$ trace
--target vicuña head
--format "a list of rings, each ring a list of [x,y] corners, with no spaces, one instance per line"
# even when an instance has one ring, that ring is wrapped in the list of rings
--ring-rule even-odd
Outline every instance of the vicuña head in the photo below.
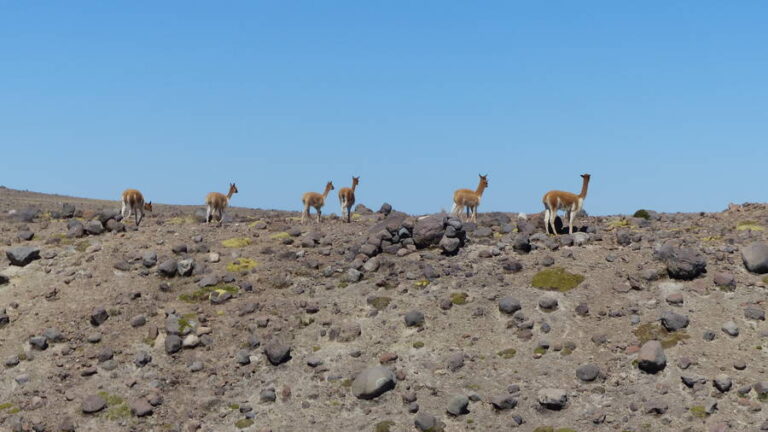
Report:
[[[127,219],[133,213],[135,217],[135,222],[137,227],[143,219],[145,211],[152,212],[152,205],[151,201],[147,203],[144,202],[144,198],[140,191],[133,189],[126,189],[121,196],[121,201],[122,205],[121,212],[123,219]]]
[[[305,218],[309,216],[310,207],[315,207],[317,214],[317,221],[320,222],[321,218],[321,208],[324,206],[325,200],[330,191],[335,188],[331,180],[326,185],[324,192],[322,194],[315,192],[308,192],[302,195],[303,210],[301,219],[301,223],[305,223]]]
[[[485,175],[479,174],[479,183],[476,190],[464,189],[455,190],[453,199],[454,203],[451,212],[461,218],[461,211],[466,208],[467,220],[477,221],[477,208],[478,208],[484,191],[488,186],[487,174]]]
[[[583,203],[588,191],[588,186],[591,176],[590,174],[581,174],[583,180],[581,192],[577,195],[569,192],[555,190],[547,192],[543,198],[543,203],[545,207],[544,218],[545,230],[548,234],[551,228],[553,234],[557,235],[555,224],[558,210],[565,210],[569,221],[569,233],[573,234],[573,222],[576,215],[583,207]]]
[[[238,190],[235,183],[230,183],[228,193],[225,195],[221,193],[215,192],[208,193],[206,197],[206,204],[207,208],[206,215],[206,222],[211,223],[215,214],[218,218],[219,225],[222,223],[224,210],[228,205],[231,198]]]
[[[355,192],[356,188],[359,183],[359,177],[352,176],[352,184],[351,188],[346,187],[341,189],[338,194],[339,199],[341,207],[341,215],[343,219],[346,213],[346,216],[348,224],[351,220],[351,209],[355,202]]]

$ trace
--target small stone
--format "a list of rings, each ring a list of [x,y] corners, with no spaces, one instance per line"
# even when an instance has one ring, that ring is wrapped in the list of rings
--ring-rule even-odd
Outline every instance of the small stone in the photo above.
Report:
[[[688,326],[689,322],[689,318],[687,316],[670,311],[665,311],[661,316],[660,320],[665,329],[671,332],[679,330],[684,328]]]
[[[182,346],[185,348],[192,348],[197,347],[200,343],[200,339],[197,335],[193,334],[189,334],[184,338],[182,342]]]
[[[744,314],[745,318],[758,321],[765,321],[765,311],[757,305],[748,305],[744,310]]]
[[[419,431],[424,432],[435,432],[439,430],[440,426],[436,418],[432,415],[425,413],[419,413],[416,417],[414,421],[414,425]]]
[[[419,327],[423,325],[425,319],[423,313],[419,311],[414,310],[407,312],[404,318],[407,327]]]
[[[96,395],[89,396],[82,402],[81,407],[82,412],[86,414],[91,414],[96,413],[106,408],[107,404],[105,400],[101,396]]]
[[[562,389],[550,388],[544,388],[538,392],[538,396],[537,399],[540,405],[551,410],[559,410],[564,409],[568,401],[568,396],[566,391]]]
[[[246,350],[239,350],[236,354],[235,358],[237,363],[244,366],[249,364],[251,363],[250,356],[249,352]]]
[[[96,307],[92,312],[90,318],[91,325],[98,326],[104,323],[109,317],[109,315],[106,310],[102,307]]]
[[[146,365],[151,362],[152,358],[152,357],[148,352],[144,351],[140,351],[135,355],[134,360],[134,364],[138,367],[142,367]]]
[[[151,415],[153,412],[153,407],[147,400],[142,398],[134,401],[130,404],[131,412],[137,417],[143,417]]]
[[[382,366],[374,366],[366,369],[359,373],[353,382],[351,389],[353,394],[360,399],[372,399],[377,397],[386,392],[395,388],[395,376],[389,368]]]
[[[176,275],[178,265],[176,261],[172,259],[167,260],[162,262],[158,267],[158,272],[162,275],[168,277],[172,277]]]
[[[505,296],[500,299],[498,305],[500,311],[506,314],[511,315],[518,311],[522,308],[520,301],[515,298],[511,296]]]
[[[458,416],[463,415],[469,413],[467,408],[469,403],[469,398],[464,395],[454,395],[448,403],[447,410],[448,413],[454,416]]]
[[[581,380],[586,382],[590,382],[595,380],[599,376],[600,370],[598,366],[593,364],[587,364],[579,367],[576,371],[576,376]]]
[[[495,409],[500,410],[507,410],[512,409],[516,407],[518,402],[516,398],[508,394],[504,394],[500,395],[497,395],[490,398],[490,402]]]
[[[178,261],[177,266],[177,271],[180,276],[190,276],[194,269],[194,260],[190,258]]]
[[[291,347],[287,345],[283,344],[276,340],[273,340],[264,347],[264,352],[271,364],[276,366],[290,360]]]
[[[724,393],[728,391],[732,388],[732,382],[731,378],[724,374],[719,374],[721,375],[716,376],[713,382],[714,387],[721,392]]]
[[[729,321],[722,325],[722,331],[729,335],[729,336],[736,337],[739,335],[739,328],[736,324],[736,323],[732,321]]]
[[[48,348],[48,344],[47,339],[43,336],[34,336],[29,339],[29,342],[33,349],[40,351],[46,350]]]
[[[655,340],[652,340],[647,342],[643,345],[638,353],[638,367],[642,370],[648,373],[656,373],[664,369],[667,361],[666,356],[660,342]]]
[[[555,298],[550,296],[546,296],[541,298],[540,298],[538,303],[540,308],[544,310],[553,310],[557,308],[558,306],[558,300]]]
[[[733,274],[724,272],[718,272],[714,274],[713,281],[716,286],[723,287],[732,288],[736,286],[735,278]]]
[[[181,350],[182,346],[182,339],[178,335],[172,334],[168,334],[165,339],[165,350],[167,354],[173,354]]]
[[[130,322],[130,325],[135,328],[138,327],[142,326],[146,324],[146,317],[143,315],[140,315],[133,317]]]

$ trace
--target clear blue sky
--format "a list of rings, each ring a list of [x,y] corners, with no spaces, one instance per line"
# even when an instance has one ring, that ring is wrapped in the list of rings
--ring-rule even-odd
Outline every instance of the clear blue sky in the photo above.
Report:
[[[629,213],[641,207],[667,211],[721,210],[731,202],[768,201],[766,175],[768,165],[768,2],[675,1],[515,2],[418,1],[76,2],[0,1],[0,184],[15,188],[116,200],[124,187],[140,188],[154,202],[196,204],[210,191],[225,191],[229,181],[236,181],[240,190],[232,205],[263,208],[298,209],[302,192],[322,189],[328,179],[340,187],[361,175],[358,200],[375,209],[385,200],[407,212],[420,213],[450,208],[453,189],[477,186],[477,173],[490,174],[481,210],[540,211],[542,194],[552,188],[578,192],[583,171],[593,174],[585,209],[593,214]],[[339,212],[335,195],[326,211]]]

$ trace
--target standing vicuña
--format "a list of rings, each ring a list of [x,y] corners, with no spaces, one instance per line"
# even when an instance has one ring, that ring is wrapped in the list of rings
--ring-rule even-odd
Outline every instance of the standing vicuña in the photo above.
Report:
[[[545,231],[549,234],[550,225],[553,234],[557,235],[555,224],[558,210],[565,210],[569,221],[569,233],[573,234],[573,222],[576,214],[582,210],[584,200],[587,196],[588,186],[590,179],[590,174],[582,174],[583,183],[581,193],[578,195],[568,192],[554,190],[546,193],[543,198],[543,202],[545,206],[544,223],[545,221]]]
[[[477,189],[474,191],[467,189],[459,189],[454,192],[454,203],[451,212],[455,214],[459,217],[461,216],[462,209],[466,208],[467,214],[467,220],[477,221],[477,209],[480,203],[481,198],[484,191],[488,186],[487,175],[479,175],[480,180]]]
[[[219,224],[222,224],[224,210],[227,206],[233,194],[238,193],[238,189],[234,183],[230,183],[228,195],[226,195],[216,192],[209,193],[206,197],[207,210],[206,217],[206,222],[209,223],[212,221],[214,214],[218,215]]]
[[[352,187],[350,188],[345,187],[341,189],[338,194],[339,199],[341,207],[341,215],[343,219],[346,211],[346,217],[348,224],[351,220],[351,209],[355,202],[355,192],[356,188],[359,183],[359,177],[352,177]]]
[[[124,220],[130,217],[131,213],[133,213],[135,217],[135,222],[137,226],[139,225],[144,216],[145,211],[152,212],[152,205],[151,200],[149,203],[145,203],[144,198],[140,191],[133,189],[126,189],[122,194],[121,198],[122,204],[121,214]],[[126,216],[126,209],[128,213]]]
[[[320,222],[321,218],[321,208],[324,206],[325,200],[330,191],[334,189],[333,183],[329,181],[326,186],[323,194],[315,192],[308,192],[302,195],[303,210],[301,219],[301,223],[305,223],[305,218],[309,216],[310,207],[315,207],[317,214],[317,221]]]

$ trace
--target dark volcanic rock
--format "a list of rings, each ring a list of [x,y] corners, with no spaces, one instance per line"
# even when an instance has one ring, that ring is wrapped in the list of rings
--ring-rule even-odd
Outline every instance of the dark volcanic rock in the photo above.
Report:
[[[762,242],[755,242],[742,249],[742,259],[745,266],[750,272],[761,274],[768,273],[768,243]]]
[[[92,312],[90,318],[91,325],[98,326],[104,323],[109,317],[109,315],[106,310],[102,307],[96,307]]]
[[[276,340],[273,340],[264,346],[264,352],[268,359],[271,364],[276,366],[280,364],[284,363],[290,360],[291,347],[280,342]]]
[[[692,280],[706,272],[706,261],[702,254],[690,248],[681,249],[673,248],[665,260],[669,276],[674,279],[687,280]]]
[[[25,266],[35,260],[40,259],[40,249],[35,247],[23,246],[6,249],[6,255],[12,265],[19,266]]]

